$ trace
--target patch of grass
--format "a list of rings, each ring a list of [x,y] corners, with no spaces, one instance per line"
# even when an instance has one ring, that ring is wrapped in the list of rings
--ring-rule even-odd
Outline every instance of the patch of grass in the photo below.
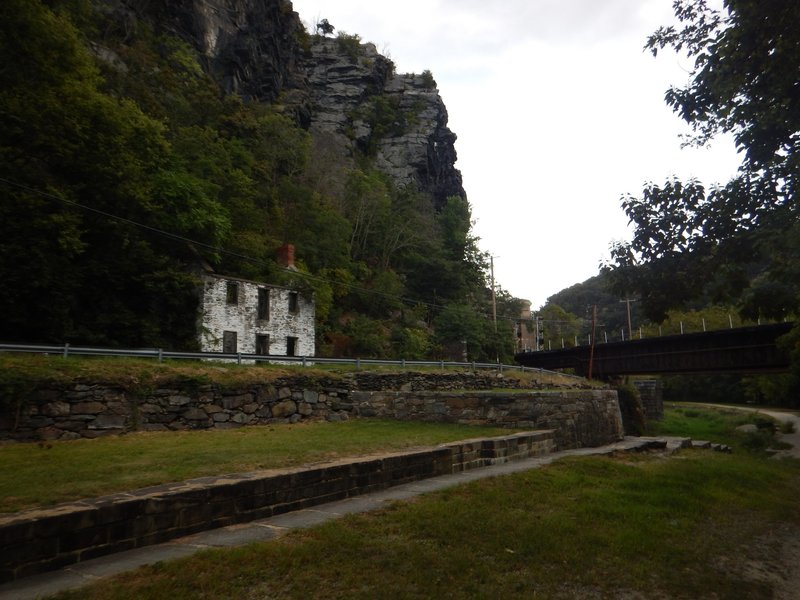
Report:
[[[48,355],[0,353],[0,384],[4,381],[7,373],[14,373],[17,378],[23,378],[36,384],[51,383],[72,383],[76,381],[89,381],[116,384],[126,389],[141,386],[157,387],[161,383],[177,381],[187,382],[194,381],[200,385],[211,382],[232,386],[268,382],[278,378],[302,375],[310,378],[319,377],[336,378],[336,373],[313,368],[291,367],[265,364],[251,365],[239,365],[227,363],[180,360],[168,360],[160,363],[154,359],[117,358],[109,357],[64,357]]]
[[[800,489],[800,461],[769,461],[750,456],[689,452],[674,461],[651,457],[625,462],[607,458],[567,459],[536,471],[484,480],[438,492],[370,514],[350,516],[270,542],[229,550],[208,550],[188,558],[147,567],[62,596],[58,599],[239,598],[497,598],[664,597],[738,599],[766,599],[774,596],[769,584],[746,579],[742,569],[718,567],[721,563],[759,554],[753,540],[785,524],[800,525],[796,502]]]
[[[297,425],[253,426],[232,430],[139,433],[97,439],[32,444],[6,444],[0,446],[0,512],[12,512],[37,506],[47,506],[62,502],[197,477],[282,468],[322,462],[346,456],[356,456],[438,444],[468,438],[509,434],[512,430],[461,425],[358,419],[340,423],[317,422]]]
[[[683,404],[665,408],[663,420],[648,423],[648,435],[670,435],[690,437],[697,440],[707,440],[728,445],[735,449],[740,448],[755,452],[766,452],[777,444],[774,436],[777,426],[773,419],[757,412],[746,412],[733,409],[696,407],[690,407]],[[738,432],[736,428],[745,424],[754,424],[758,429],[754,432]]]
[[[335,380],[357,371],[355,365],[332,365],[322,364],[313,366],[257,364],[253,365],[238,365],[229,363],[182,360],[168,360],[160,363],[154,359],[145,359],[102,357],[64,357],[53,355],[0,353],[0,397],[3,393],[4,383],[9,387],[22,385],[34,386],[51,383],[62,384],[86,381],[109,383],[131,390],[153,388],[163,383],[193,381],[199,384],[213,383],[233,387],[269,382],[279,378],[296,377]],[[589,387],[606,387],[602,384],[566,376],[557,373],[503,370],[502,378],[517,380],[535,387],[543,385],[556,387],[581,385]],[[457,369],[434,367],[415,367],[402,370],[396,366],[372,365],[364,362],[359,370],[392,373],[412,371],[422,373],[454,373]]]

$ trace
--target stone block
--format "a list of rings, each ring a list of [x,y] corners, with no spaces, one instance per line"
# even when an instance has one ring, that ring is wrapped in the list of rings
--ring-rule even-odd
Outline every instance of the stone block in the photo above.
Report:
[[[173,395],[169,397],[168,401],[171,406],[183,406],[191,403],[193,401],[190,397],[183,395]]]
[[[292,400],[285,400],[278,403],[272,407],[272,416],[275,418],[284,418],[297,412],[297,407],[296,403]]]
[[[88,424],[88,429],[101,430],[124,429],[126,422],[126,417],[123,415],[110,415],[102,414]]]
[[[195,407],[191,407],[182,413],[182,418],[189,421],[207,421],[209,417],[206,411],[200,408]]]
[[[62,401],[57,401],[44,404],[41,408],[41,414],[52,417],[69,415],[70,411],[70,404]]]
[[[302,399],[304,403],[311,404],[315,404],[319,403],[320,395],[318,392],[311,390],[304,390],[302,394]]]
[[[107,407],[104,403],[96,401],[91,401],[87,402],[76,402],[71,405],[71,414],[98,414],[106,411]]]
[[[226,409],[230,410],[237,409],[247,404],[252,402],[253,398],[251,394],[242,394],[244,395],[226,396],[222,397],[222,406]]]

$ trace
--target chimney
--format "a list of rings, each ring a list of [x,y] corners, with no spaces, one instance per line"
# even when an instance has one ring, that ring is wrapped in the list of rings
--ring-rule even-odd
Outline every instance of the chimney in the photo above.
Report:
[[[297,270],[294,263],[295,257],[295,250],[294,245],[287,243],[278,248],[277,255],[277,261],[280,266],[292,270]]]

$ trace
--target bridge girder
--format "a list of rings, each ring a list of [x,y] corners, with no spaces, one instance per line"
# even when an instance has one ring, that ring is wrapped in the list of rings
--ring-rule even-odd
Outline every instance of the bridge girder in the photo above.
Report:
[[[789,366],[789,356],[777,346],[776,340],[793,328],[793,323],[776,324],[626,341],[595,344],[593,354],[589,345],[564,350],[528,352],[516,354],[515,359],[521,365],[551,370],[572,368],[580,375],[588,375],[591,356],[593,377],[604,378],[622,375],[648,375],[666,373],[735,372],[778,372],[787,370]]]

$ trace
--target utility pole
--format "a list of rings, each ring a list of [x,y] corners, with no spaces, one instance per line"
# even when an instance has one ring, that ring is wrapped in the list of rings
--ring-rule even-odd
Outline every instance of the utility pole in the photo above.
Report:
[[[497,334],[497,316],[496,299],[495,286],[493,256],[490,256],[490,266],[491,286],[492,308],[493,323],[495,336],[494,337],[494,342],[496,358],[496,363],[499,364],[499,352]]]
[[[490,256],[490,269],[491,287],[492,309],[493,322],[494,328],[494,332],[497,333],[497,316],[496,301],[495,286],[494,273],[493,256]]]
[[[636,299],[632,299],[628,297],[624,300],[619,301],[626,303],[627,307],[627,317],[629,338],[627,339],[632,340],[633,338],[632,330],[631,311],[631,302],[636,302]]]
[[[596,320],[597,316],[597,306],[593,304],[592,309],[592,323],[590,343],[590,353],[588,369],[588,379],[592,379],[593,366],[593,362],[595,343]]]

